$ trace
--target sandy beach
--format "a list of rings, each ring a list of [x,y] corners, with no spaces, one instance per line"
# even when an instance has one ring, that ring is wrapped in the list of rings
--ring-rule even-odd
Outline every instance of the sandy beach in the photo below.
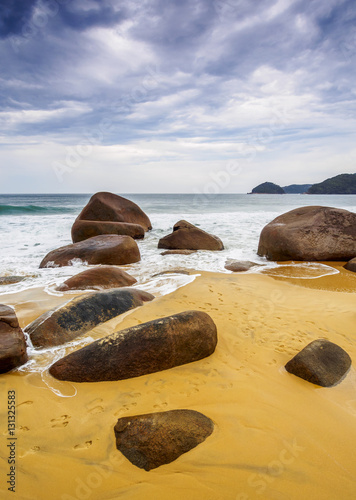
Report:
[[[332,388],[320,388],[287,373],[284,364],[313,339],[326,338],[338,344],[356,360],[355,304],[356,276],[340,268],[341,273],[324,278],[297,280],[284,276],[279,278],[258,274],[235,274],[201,273],[192,283],[131,312],[123,318],[116,318],[94,329],[90,334],[94,339],[136,324],[190,309],[207,311],[218,327],[218,345],[214,354],[206,359],[157,373],[124,381],[76,384],[56,381],[47,374],[14,372],[0,377],[4,409],[7,390],[16,390],[16,499],[118,499],[181,499],[183,495],[190,500],[302,499],[352,499],[356,490],[356,464],[354,456],[356,405],[356,378],[353,366],[343,382]],[[116,450],[113,427],[119,417],[172,409],[192,409],[202,412],[215,422],[215,430],[207,440],[172,463],[149,472],[136,468]],[[56,297],[37,288],[15,294],[1,295],[0,302],[14,306],[22,328],[45,310],[68,300],[68,294]],[[4,481],[9,465],[1,460],[2,497],[14,498],[5,488]],[[4,451],[7,435],[6,412],[2,412],[1,423]]]

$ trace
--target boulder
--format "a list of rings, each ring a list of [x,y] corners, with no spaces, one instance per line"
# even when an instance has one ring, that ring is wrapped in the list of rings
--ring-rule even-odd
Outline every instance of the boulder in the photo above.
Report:
[[[337,345],[325,339],[318,339],[309,344],[285,365],[286,370],[290,373],[295,375],[307,381],[320,386],[327,387],[333,386],[342,380],[350,368],[351,364],[351,359],[347,352]]]
[[[349,260],[345,266],[343,267],[346,269],[353,272],[356,272],[356,257],[352,258],[354,259]]]
[[[145,231],[143,227],[137,224],[119,222],[101,221],[80,220],[76,220],[73,225],[71,230],[72,240],[74,243],[85,240],[94,236],[105,234],[127,235],[135,239],[143,239]]]
[[[39,348],[45,348],[63,344],[72,340],[88,332],[96,326],[113,318],[127,311],[142,305],[145,301],[149,301],[154,298],[151,294],[137,289],[125,289],[123,288],[82,295],[75,298],[62,305],[43,314],[26,327],[25,331],[29,335],[34,347]]]
[[[151,223],[147,215],[133,202],[127,199],[109,192],[98,192],[91,197],[88,203],[77,217],[77,220],[102,221],[121,222],[137,224],[143,227],[145,231],[152,229]]]
[[[247,271],[251,268],[256,266],[260,266],[261,265],[250,261],[241,261],[227,260],[225,264],[225,269],[235,272],[243,272]]]
[[[217,237],[206,232],[186,221],[183,220],[178,222],[174,225],[172,233],[160,239],[158,244],[158,248],[174,249],[201,250],[223,250],[224,248],[222,241]]]
[[[202,359],[214,353],[217,341],[217,333],[215,324],[208,314],[200,311],[187,311],[175,315],[158,319],[129,328],[112,334],[64,357],[52,365],[49,371],[51,375],[58,379],[77,382],[92,382],[121,380],[153,373]]]
[[[137,280],[122,269],[112,266],[101,266],[92,268],[82,272],[68,279],[62,284],[56,287],[56,290],[60,291],[92,289],[99,290],[113,288],[125,287],[130,286],[137,282]]]
[[[168,250],[163,252],[162,251],[161,255],[173,255],[177,254],[188,255],[195,253],[196,253],[196,250]]]
[[[68,266],[72,264],[73,259],[80,259],[90,265],[106,264],[109,265],[124,265],[140,261],[140,253],[137,244],[134,239],[129,236],[123,235],[99,235],[77,243],[67,245],[54,250],[47,254],[40,264],[40,268],[49,267],[55,267]]]
[[[356,256],[356,214],[342,209],[318,206],[309,206],[295,209],[278,217],[264,227],[261,233],[258,248],[258,255],[265,256],[268,260],[283,261],[289,260],[306,261],[346,261]]]
[[[196,410],[174,410],[120,418],[114,428],[117,449],[134,465],[147,471],[172,462],[204,441],[214,431],[214,424],[209,418]]]
[[[13,369],[26,363],[28,359],[27,354],[25,337],[19,325],[15,311],[10,306],[0,304],[0,373],[5,373]]]

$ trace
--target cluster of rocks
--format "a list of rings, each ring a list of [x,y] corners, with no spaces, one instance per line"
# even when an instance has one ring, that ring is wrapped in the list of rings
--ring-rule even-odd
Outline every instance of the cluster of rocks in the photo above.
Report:
[[[40,267],[69,265],[78,258],[91,264],[101,264],[96,268],[91,268],[70,278],[56,288],[60,291],[81,290],[101,290],[81,295],[56,308],[46,312],[24,329],[35,349],[61,345],[83,335],[102,323],[154,299],[152,295],[141,290],[128,288],[136,282],[135,278],[114,266],[136,262],[141,258],[135,239],[140,239],[151,226],[149,219],[136,204],[110,193],[99,193],[94,195],[75,221],[72,230],[73,244],[52,251],[42,261]],[[76,382],[116,381],[150,374],[200,360],[214,353],[217,343],[217,329],[211,317],[203,311],[186,311],[177,314],[153,320],[109,335],[65,356],[50,367],[49,374],[60,380]],[[270,260],[349,260],[345,268],[356,271],[356,214],[343,210],[326,207],[303,207],[278,217],[264,228],[260,237],[258,254]],[[169,463],[202,442],[213,432],[214,424],[208,417],[196,411],[182,409],[120,418],[114,428],[117,448],[135,465],[148,471],[161,465]],[[351,358],[342,348],[325,339],[319,339],[308,345],[284,366],[287,371],[309,382],[325,387],[332,387],[345,377],[351,365]],[[0,373],[5,373],[27,362],[25,335],[19,326],[14,310],[8,306],[0,306]],[[199,250],[219,251],[225,249],[220,239],[181,219],[174,225],[172,233],[159,240],[158,247],[167,251],[162,254],[177,253],[189,254]],[[234,272],[243,272],[259,264],[248,261],[226,261],[225,268]]]
[[[131,201],[117,195],[106,192],[102,192],[94,194],[76,219],[71,230],[73,243],[54,250],[48,253],[40,264],[40,268],[66,266],[71,265],[75,259],[79,259],[91,265],[101,264],[106,265],[123,265],[138,262],[141,258],[138,246],[135,240],[144,238],[145,232],[153,228],[150,220],[140,207]],[[173,227],[173,233],[159,240],[158,247],[167,249],[171,252],[187,253],[198,250],[223,250],[224,246],[220,239],[185,221],[180,221]]]

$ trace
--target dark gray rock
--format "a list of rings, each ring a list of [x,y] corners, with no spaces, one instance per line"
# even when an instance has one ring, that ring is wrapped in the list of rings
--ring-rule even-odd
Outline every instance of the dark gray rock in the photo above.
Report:
[[[208,417],[196,411],[190,410],[171,410],[173,411],[160,412],[129,417],[120,418],[114,428],[117,449],[134,465],[147,471],[172,462],[204,441],[214,431],[214,424]]]
[[[318,339],[309,344],[285,365],[287,371],[311,383],[325,387],[329,387],[333,386],[341,381],[347,373],[351,365],[351,359],[347,352],[337,345],[325,339]]]
[[[122,288],[82,295],[71,300],[65,304],[46,312],[26,327],[25,331],[29,334],[32,343],[36,348],[50,347],[63,344],[76,338],[91,330],[96,326],[113,318],[127,311],[142,305],[145,301],[149,301],[154,298],[151,294],[137,289],[128,289]]]

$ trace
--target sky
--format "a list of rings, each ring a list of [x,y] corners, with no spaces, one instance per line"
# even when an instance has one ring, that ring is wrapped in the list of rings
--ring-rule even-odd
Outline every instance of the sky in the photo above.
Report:
[[[349,0],[173,0],[0,0],[0,137],[1,193],[90,193],[103,190],[121,193],[246,193],[261,182],[270,181],[283,186],[294,183],[316,183],[339,173],[356,173],[356,1]]]

